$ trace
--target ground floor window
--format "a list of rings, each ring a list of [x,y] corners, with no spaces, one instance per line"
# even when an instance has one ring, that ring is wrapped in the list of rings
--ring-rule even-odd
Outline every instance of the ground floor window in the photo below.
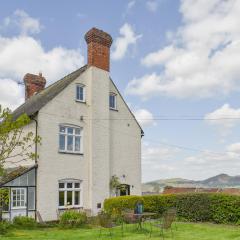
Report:
[[[64,181],[60,181],[59,184],[59,206],[60,208],[71,207],[81,207],[82,205],[81,197],[82,197],[81,181],[75,181],[77,180],[71,181],[68,180]]]
[[[11,198],[12,202],[11,200],[12,206],[11,204],[12,209],[21,208],[26,208],[26,188],[12,188],[11,191]]]
[[[123,196],[130,195],[130,185],[126,184],[121,184],[117,189],[117,194],[115,195],[119,196]]]

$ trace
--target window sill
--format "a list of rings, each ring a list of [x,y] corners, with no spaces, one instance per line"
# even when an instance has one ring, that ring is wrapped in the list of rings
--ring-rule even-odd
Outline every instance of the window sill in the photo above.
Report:
[[[66,207],[62,206],[64,207],[59,206],[58,209],[61,210],[75,209],[81,209],[84,207],[82,206],[78,205],[80,206],[70,206]]]
[[[76,102],[86,104],[86,101],[83,101],[75,99]]]
[[[118,109],[113,108],[109,108],[110,110],[118,112]]]
[[[25,210],[27,208],[25,207],[11,207],[11,210]]]
[[[77,152],[73,152],[61,151],[59,149],[58,153],[63,154],[67,154],[78,155],[82,155],[82,156],[85,154]]]

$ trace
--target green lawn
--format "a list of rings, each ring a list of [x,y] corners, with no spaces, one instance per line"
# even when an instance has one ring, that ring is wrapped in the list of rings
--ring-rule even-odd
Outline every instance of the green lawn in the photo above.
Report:
[[[181,223],[177,223],[177,230],[178,231],[174,230],[174,240],[221,240],[240,239],[240,227],[229,226],[225,225],[201,224]],[[48,229],[32,230],[15,230],[8,234],[8,236],[0,236],[0,240],[11,240],[9,239],[18,240],[24,240],[28,239],[41,240],[85,240],[98,239],[99,230],[95,229],[80,229],[64,230],[60,230],[56,228],[46,228]],[[128,226],[128,230],[124,233],[124,238],[121,237],[120,229],[118,228],[113,230],[113,239],[119,239],[140,240],[149,239],[149,235],[146,235],[144,232],[140,233],[133,229],[133,226]],[[156,229],[154,229],[152,239],[162,239]],[[101,239],[111,239],[107,234],[107,232],[105,232]],[[166,234],[166,239],[171,239],[171,235],[170,232]]]

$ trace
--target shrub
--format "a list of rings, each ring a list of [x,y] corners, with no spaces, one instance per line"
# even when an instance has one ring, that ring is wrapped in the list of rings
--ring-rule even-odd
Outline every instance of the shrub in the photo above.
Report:
[[[107,212],[113,213],[115,214],[120,213],[124,210],[127,209],[134,209],[137,202],[139,201],[143,201],[143,198],[139,196],[126,196],[122,197],[110,198],[106,200],[105,199],[104,206],[104,210]]]
[[[36,221],[33,218],[25,216],[16,216],[15,218],[14,216],[13,222],[13,226],[19,228],[26,228],[31,229],[36,227],[37,225]]]
[[[212,194],[211,196],[210,194],[211,203],[212,221],[216,223],[239,223],[240,215],[240,196],[233,195],[219,194]]]
[[[0,235],[6,235],[4,234],[8,233],[9,229],[10,229],[11,225],[9,222],[5,221],[0,221]]]
[[[81,226],[87,223],[87,218],[86,213],[78,212],[71,210],[66,210],[60,217],[60,226],[64,228],[80,227]]]
[[[192,193],[190,194],[181,194],[159,195],[150,195],[141,197],[137,196],[129,196],[106,199],[104,203],[104,209],[109,212],[114,213],[115,210],[121,211],[127,208],[134,209],[135,203],[139,200],[143,200],[144,206],[144,211],[154,212],[160,215],[165,211],[170,208],[176,208],[178,217],[183,220],[196,222],[197,221],[205,222],[224,223],[229,223],[240,224],[240,196],[230,195],[218,193]]]
[[[178,195],[176,199],[176,207],[179,217],[185,219],[189,221],[195,221],[193,222],[199,221],[203,222],[204,221],[210,221],[211,219],[211,211],[210,207],[211,205],[209,195],[205,194],[181,194],[183,195]]]

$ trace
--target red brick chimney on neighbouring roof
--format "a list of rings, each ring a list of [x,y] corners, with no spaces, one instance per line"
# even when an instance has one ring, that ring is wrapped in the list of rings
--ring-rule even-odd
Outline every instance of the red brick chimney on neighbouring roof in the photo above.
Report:
[[[46,84],[46,80],[42,75],[42,73],[39,73],[39,75],[36,75],[28,73],[24,76],[25,90],[25,100],[29,99],[32,96],[37,93],[38,93],[44,89]]]
[[[92,28],[92,29],[88,31],[85,35],[85,39],[88,45],[88,65],[94,66],[109,72],[110,68],[110,49],[112,42],[112,37],[107,33],[103,31],[96,28]]]

